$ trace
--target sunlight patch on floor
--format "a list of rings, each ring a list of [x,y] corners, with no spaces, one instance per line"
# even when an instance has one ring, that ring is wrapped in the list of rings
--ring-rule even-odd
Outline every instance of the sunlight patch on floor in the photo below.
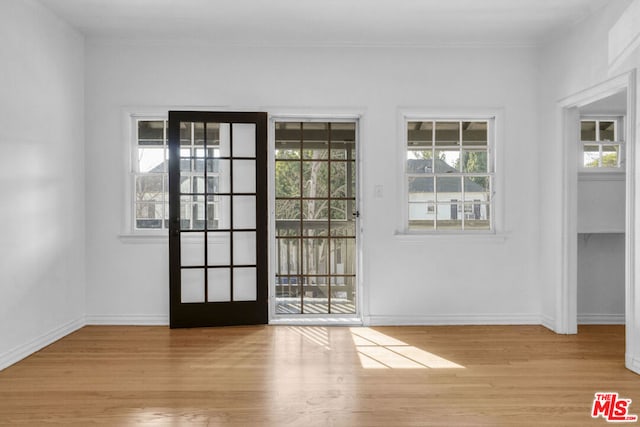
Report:
[[[362,368],[373,369],[460,369],[465,367],[460,365],[439,356],[406,343],[375,330],[368,328],[350,328],[354,344],[359,356]]]
[[[287,327],[288,330],[292,331],[301,336],[306,340],[310,342],[318,345],[322,347],[326,350],[330,350],[329,335],[328,331],[326,327],[312,327],[308,326],[302,327]]]

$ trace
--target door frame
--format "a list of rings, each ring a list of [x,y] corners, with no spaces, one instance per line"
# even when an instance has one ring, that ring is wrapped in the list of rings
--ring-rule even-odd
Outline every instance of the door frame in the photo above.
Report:
[[[276,314],[275,288],[276,256],[275,189],[275,122],[356,122],[356,202],[355,207],[358,212],[362,212],[362,183],[361,141],[363,116],[362,112],[339,112],[333,113],[324,111],[317,114],[310,112],[299,113],[282,111],[269,114],[268,127],[268,195],[269,217],[269,257],[268,261],[269,281],[269,324],[304,325],[363,325],[363,313],[366,313],[363,280],[363,238],[362,215],[356,218],[356,313],[349,315],[325,314],[300,314],[290,315]]]
[[[627,89],[627,111],[625,123],[626,154],[625,182],[626,186],[625,221],[625,313],[626,341],[625,364],[628,369],[640,373],[640,328],[636,311],[639,307],[637,287],[635,281],[636,259],[636,160],[636,71],[632,70],[563,99],[557,103],[557,116],[559,120],[557,139],[562,142],[562,155],[563,173],[561,185],[562,191],[561,228],[561,259],[558,284],[556,288],[555,297],[556,306],[554,332],[568,334],[577,334],[577,231],[578,143],[579,108],[588,104]]]

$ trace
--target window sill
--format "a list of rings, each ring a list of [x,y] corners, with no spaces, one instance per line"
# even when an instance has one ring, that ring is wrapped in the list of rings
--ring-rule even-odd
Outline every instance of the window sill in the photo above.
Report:
[[[118,239],[124,243],[131,243],[135,244],[144,243],[163,243],[168,242],[168,231],[163,233],[147,233],[123,233],[118,235]]]
[[[395,238],[401,241],[412,242],[424,242],[434,240],[463,240],[466,242],[493,243],[502,243],[507,240],[508,234],[504,233],[494,232],[443,232],[439,233],[433,232],[396,231],[394,235]]]
[[[624,181],[626,176],[626,170],[610,170],[580,170],[578,174],[578,181]]]

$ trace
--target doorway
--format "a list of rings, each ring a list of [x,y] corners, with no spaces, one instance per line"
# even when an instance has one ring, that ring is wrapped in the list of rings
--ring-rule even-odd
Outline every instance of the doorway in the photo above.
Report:
[[[636,122],[636,72],[632,71],[613,78],[562,100],[558,104],[558,111],[560,119],[558,138],[562,143],[564,171],[561,183],[563,196],[561,214],[561,232],[559,236],[561,251],[555,300],[556,304],[556,318],[552,329],[558,333],[572,334],[577,333],[578,318],[577,313],[578,185],[579,145],[581,128],[580,123],[580,108],[617,94],[622,91],[626,91],[626,120],[624,124],[626,170],[625,185],[624,228],[625,237],[624,247],[625,315],[625,367],[640,374],[640,363],[636,355],[640,344],[637,326],[637,311],[635,270],[636,262],[636,152],[635,148]]]
[[[625,254],[626,156],[626,139],[625,130],[627,99],[627,90],[622,90],[614,94],[578,108],[580,116],[580,136],[578,146],[578,178],[577,195],[578,199],[577,220],[578,233],[577,252],[577,324],[625,324]]]
[[[357,120],[327,120],[273,119],[273,165],[274,173],[273,210],[272,275],[273,319],[330,318],[355,318],[358,314],[358,255],[357,159]]]

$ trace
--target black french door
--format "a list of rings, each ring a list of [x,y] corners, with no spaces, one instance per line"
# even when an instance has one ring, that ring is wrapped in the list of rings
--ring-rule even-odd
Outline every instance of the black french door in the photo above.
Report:
[[[180,111],[170,111],[169,116],[169,216],[170,297],[170,324],[171,328],[255,324],[263,324],[268,322],[268,265],[267,144],[267,113]]]

